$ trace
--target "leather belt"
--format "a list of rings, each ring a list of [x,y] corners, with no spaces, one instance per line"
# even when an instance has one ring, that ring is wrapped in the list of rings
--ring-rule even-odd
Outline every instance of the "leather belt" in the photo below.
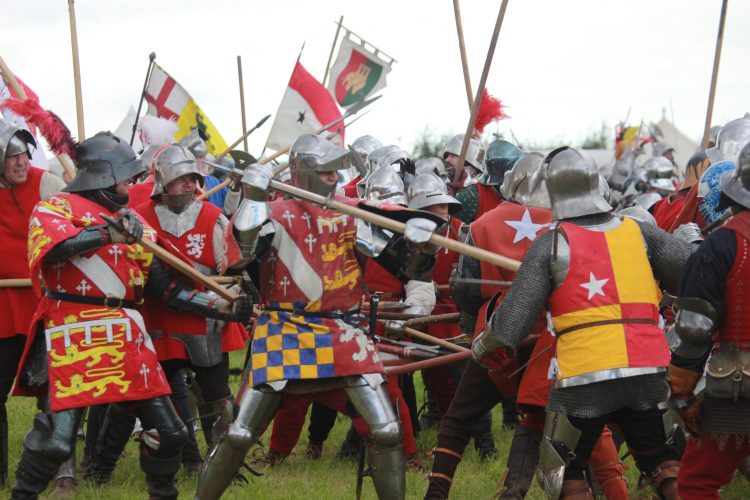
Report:
[[[137,304],[142,303],[142,301],[138,302],[117,297],[107,296],[108,297],[87,296],[72,294],[63,292],[59,292],[47,289],[44,293],[49,299],[92,305],[104,306],[113,309],[126,308],[133,309]]]

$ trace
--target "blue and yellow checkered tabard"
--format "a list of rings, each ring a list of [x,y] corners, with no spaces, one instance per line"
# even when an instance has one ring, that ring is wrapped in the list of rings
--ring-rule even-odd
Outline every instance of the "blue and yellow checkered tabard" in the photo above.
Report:
[[[325,324],[326,320],[319,317],[298,315],[291,312],[265,310],[258,318],[251,342],[251,365],[248,383],[252,387],[265,383],[283,380],[328,378],[335,376],[333,346],[334,336],[329,327]],[[283,309],[288,304],[279,304]],[[289,307],[289,309],[303,309],[296,307]]]

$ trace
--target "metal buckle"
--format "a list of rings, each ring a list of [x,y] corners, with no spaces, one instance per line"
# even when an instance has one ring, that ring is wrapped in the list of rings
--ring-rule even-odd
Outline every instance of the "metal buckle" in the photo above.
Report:
[[[106,295],[102,304],[106,307],[113,309],[118,309],[123,307],[124,298],[117,297]],[[110,302],[110,300],[112,300],[116,301],[113,306]]]

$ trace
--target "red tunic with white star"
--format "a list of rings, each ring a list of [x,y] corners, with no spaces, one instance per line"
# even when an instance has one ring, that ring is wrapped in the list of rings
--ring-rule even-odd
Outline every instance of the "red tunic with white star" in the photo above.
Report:
[[[501,204],[474,222],[470,227],[470,234],[476,246],[517,260],[522,260],[531,244],[539,235],[549,230],[551,220],[551,212],[546,209],[524,206],[506,201]],[[526,367],[526,377],[536,383],[528,390],[535,393],[541,393],[546,405],[546,399],[549,386],[547,379],[547,371],[552,354],[551,349]],[[481,284],[480,289],[484,303],[480,309],[477,320],[475,335],[484,330],[491,300],[496,294],[500,294],[495,304],[495,308],[499,306],[503,299],[508,286]],[[514,395],[518,387],[517,377],[508,378],[518,367],[516,357],[512,362],[489,373],[492,380],[505,395]],[[481,279],[486,280],[512,282],[516,273],[481,261]],[[546,324],[544,317],[539,319],[531,335],[537,335],[545,330]]]
[[[120,307],[113,301],[113,308],[51,299],[43,296],[35,314],[18,372],[18,379],[14,394],[27,394],[36,390],[26,385],[25,364],[37,332],[36,323],[42,321],[47,353],[50,407],[54,411],[93,405],[154,398],[170,393],[141,314],[135,309]],[[42,287],[58,292],[99,298],[114,297],[132,301],[138,300],[147,279],[153,255],[140,244],[111,244],[56,262],[46,262],[45,258],[55,246],[79,233],[86,227],[105,223],[99,214],[116,215],[102,206],[78,195],[63,193],[36,204],[29,222],[28,257],[34,289]],[[144,222],[144,238],[156,241],[156,232]]]

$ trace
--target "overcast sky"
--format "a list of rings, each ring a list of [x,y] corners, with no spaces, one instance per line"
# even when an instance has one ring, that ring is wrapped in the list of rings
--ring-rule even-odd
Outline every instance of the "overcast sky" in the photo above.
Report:
[[[302,43],[307,42],[300,62],[318,79],[322,78],[340,14],[346,26],[397,60],[382,95],[369,114],[347,129],[347,142],[366,133],[408,149],[425,128],[439,135],[464,132],[469,117],[451,0],[310,1],[298,0],[78,0],[75,4],[80,55],[86,134],[117,127],[131,105],[137,106],[150,52],[157,52],[157,62],[189,91],[230,144],[241,134],[236,55],[242,55],[248,124],[276,111]],[[663,108],[678,128],[697,141],[702,135],[721,4],[721,0],[566,0],[510,0],[487,84],[488,90],[506,104],[511,118],[500,123],[499,131],[512,130],[520,141],[553,144],[578,141],[605,122],[612,126],[630,111],[630,124],[660,120]],[[59,0],[3,1],[0,54],[13,71],[38,93],[44,106],[58,113],[73,131],[77,130],[67,1]],[[714,112],[714,123],[723,123],[750,110],[750,29],[750,1],[730,0]],[[499,7],[500,0],[461,0],[461,8],[472,83],[476,90]],[[271,121],[250,140],[251,152],[257,153],[265,142]]]

